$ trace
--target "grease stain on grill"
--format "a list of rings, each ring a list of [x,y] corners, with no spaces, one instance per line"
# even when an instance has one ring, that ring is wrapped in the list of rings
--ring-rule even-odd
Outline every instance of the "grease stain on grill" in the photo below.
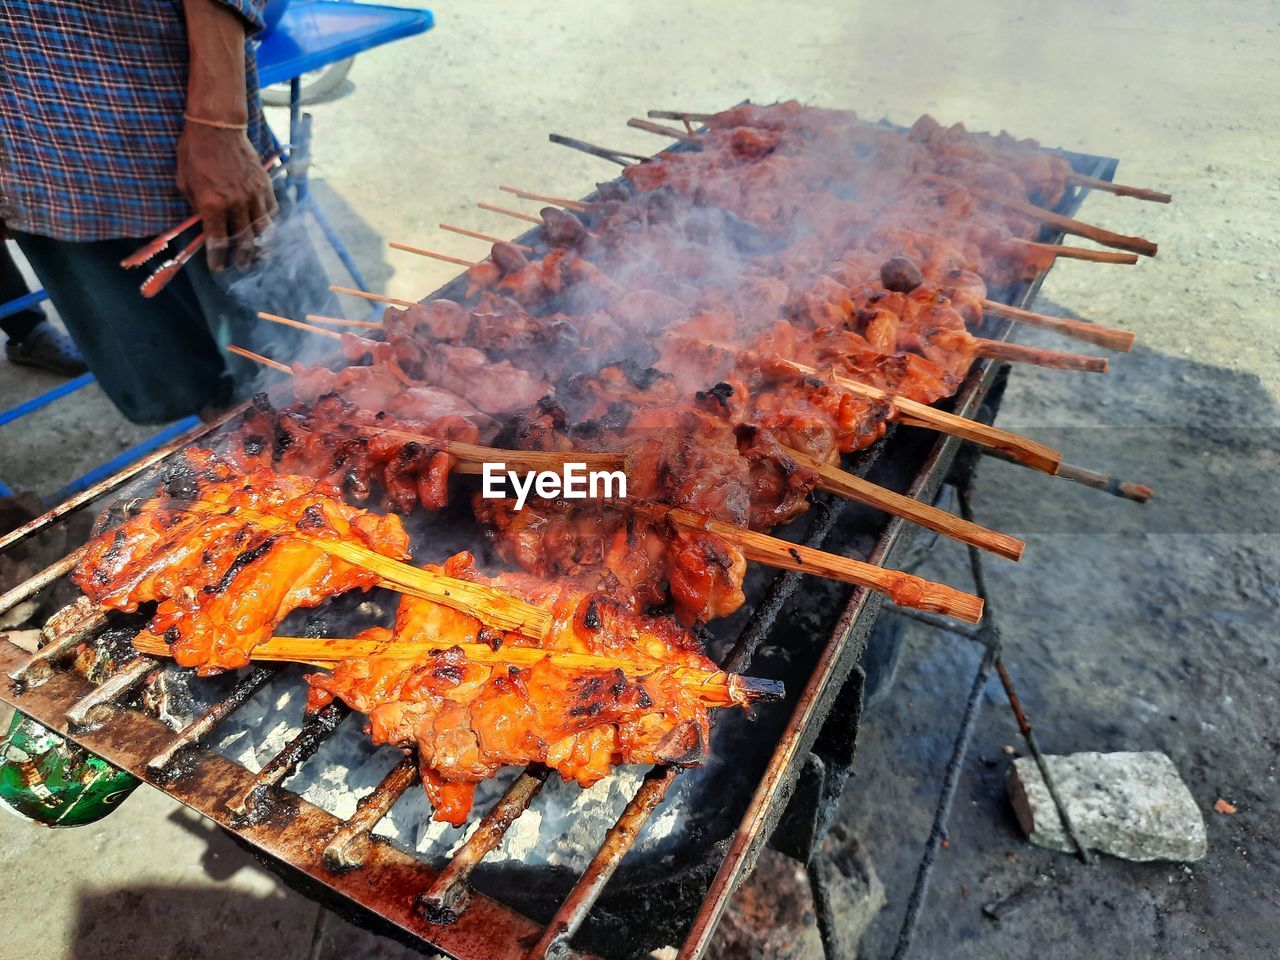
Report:
[[[151,781],[158,786],[165,787],[173,785],[192,776],[198,767],[200,759],[198,745],[193,743],[186,746],[179,750],[165,766],[157,770],[149,770]]]
[[[285,826],[297,816],[300,808],[300,798],[290,791],[269,785],[255,786],[246,799],[245,813],[232,817],[232,824],[237,829],[267,825],[278,828]]]

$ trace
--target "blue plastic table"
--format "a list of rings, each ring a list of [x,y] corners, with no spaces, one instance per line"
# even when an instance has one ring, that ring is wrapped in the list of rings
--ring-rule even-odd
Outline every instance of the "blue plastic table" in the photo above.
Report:
[[[378,46],[425,32],[435,24],[430,10],[417,10],[333,0],[292,0],[275,30],[264,37],[257,51],[260,84],[264,86],[294,79],[307,72],[319,69]]]
[[[337,0],[292,0],[275,29],[265,36],[256,50],[261,86],[291,81],[290,126],[289,144],[285,150],[289,181],[299,206],[312,215],[357,285],[364,290],[364,280],[339,236],[309,196],[306,177],[310,146],[310,117],[300,112],[300,76],[376,47],[425,32],[434,26],[433,14],[427,9],[409,9]],[[192,428],[199,420],[193,416],[176,423],[80,477],[45,499],[51,506],[113,474],[184,431]],[[0,413],[1,427],[95,381],[91,374],[85,374]],[[0,304],[0,317],[39,303],[48,297],[42,289],[10,303]],[[0,481],[0,496],[10,490]]]

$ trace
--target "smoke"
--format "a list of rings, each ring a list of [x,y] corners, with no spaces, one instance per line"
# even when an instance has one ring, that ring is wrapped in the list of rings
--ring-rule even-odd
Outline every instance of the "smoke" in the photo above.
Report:
[[[233,344],[285,364],[328,365],[338,356],[337,341],[261,319],[259,311],[301,321],[309,314],[340,316],[340,307],[329,287],[330,280],[311,237],[304,209],[283,199],[278,217],[258,243],[258,259],[246,268],[230,267],[214,279],[225,295],[226,306],[219,320],[219,338],[222,345]],[[237,396],[244,398],[277,379],[264,367],[229,353],[226,360],[237,381]]]

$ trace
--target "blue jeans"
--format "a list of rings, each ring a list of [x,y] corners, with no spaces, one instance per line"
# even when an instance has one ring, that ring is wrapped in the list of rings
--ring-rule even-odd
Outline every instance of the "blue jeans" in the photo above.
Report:
[[[201,250],[154,299],[143,299],[138,286],[165,257],[163,253],[142,269],[122,269],[118,263],[145,242],[134,238],[74,243],[16,231],[12,232],[104,392],[126,417],[137,423],[165,423],[212,408],[225,407],[250,393],[261,379],[262,368],[220,349],[230,342],[288,364],[317,346],[311,335],[255,318],[259,310],[301,319],[305,313],[334,313],[337,309],[323,268],[308,237],[303,219],[296,210],[278,220],[268,257],[251,268],[214,274],[207,267]],[[198,226],[174,241],[169,250],[179,251],[196,233]]]

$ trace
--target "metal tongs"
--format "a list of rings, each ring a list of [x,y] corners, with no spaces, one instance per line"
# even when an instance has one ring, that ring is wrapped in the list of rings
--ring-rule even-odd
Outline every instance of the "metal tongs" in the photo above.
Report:
[[[142,296],[149,299],[154,297],[169,284],[188,262],[203,246],[207,238],[207,232],[201,231],[183,248],[175,255],[166,260],[150,274],[140,287]],[[161,233],[120,262],[121,267],[128,269],[142,266],[169,248],[173,240],[202,220],[197,213],[188,218]],[[263,162],[263,168],[275,179],[285,168],[278,153]]]

